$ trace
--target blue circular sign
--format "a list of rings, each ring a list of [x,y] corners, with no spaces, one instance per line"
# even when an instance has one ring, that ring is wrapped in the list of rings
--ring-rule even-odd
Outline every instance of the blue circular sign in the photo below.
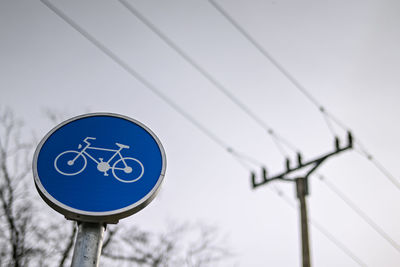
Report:
[[[70,219],[81,221],[113,223],[142,209],[155,197],[165,174],[166,163],[164,150],[158,138],[145,126],[136,120],[120,115],[108,113],[94,113],[76,117],[62,123],[49,132],[40,143],[35,152],[33,166],[35,184],[41,196],[50,206]]]

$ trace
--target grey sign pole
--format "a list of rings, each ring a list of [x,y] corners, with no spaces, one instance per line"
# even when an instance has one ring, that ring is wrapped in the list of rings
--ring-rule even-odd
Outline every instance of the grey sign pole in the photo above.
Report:
[[[100,223],[93,223],[81,222],[78,226],[78,231],[74,251],[72,260],[71,267],[98,267],[101,251],[103,240],[103,236],[105,229],[105,225]]]

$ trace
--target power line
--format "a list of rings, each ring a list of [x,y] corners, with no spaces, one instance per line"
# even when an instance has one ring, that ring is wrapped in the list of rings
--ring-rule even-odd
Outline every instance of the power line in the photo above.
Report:
[[[400,252],[400,245],[393,239],[377,224],[364,212],[342,192],[334,185],[330,182],[323,176],[319,174],[319,179],[333,192],[349,207],[357,214],[369,225],[382,237],[395,249],[399,252]]]
[[[332,134],[335,136],[339,136],[338,135],[333,126],[332,122],[330,118],[326,113],[324,108],[321,107],[320,110],[327,125],[327,126]],[[349,132],[351,130],[347,129],[345,129]]]
[[[118,0],[125,7],[136,17],[156,34],[171,48],[175,51],[198,71],[218,89],[255,121],[265,129],[272,137],[281,153],[287,156],[286,151],[278,140],[295,151],[298,150],[293,144],[279,135],[276,134],[272,128],[256,115],[245,105],[241,102],[208,72],[203,68],[191,57],[165,34],[145,17],[135,8],[125,0]],[[262,47],[230,16],[213,0],[209,0],[246,38],[266,57],[306,96],[313,104],[317,106],[323,115],[330,130],[335,136],[337,135],[331,122],[331,119],[342,128],[348,131],[348,127],[329,112],[308,92],[306,88],[302,85],[280,64]],[[400,187],[392,175],[380,164],[374,160],[370,154],[367,154],[368,159],[372,161],[385,175],[389,176],[391,182]],[[243,158],[246,157],[253,163],[259,165],[263,164],[246,156],[241,155]],[[361,147],[361,143],[356,140],[356,143]]]
[[[323,228],[322,224],[317,223],[315,220],[312,220],[311,223],[314,227],[320,231],[324,236],[330,240],[347,255],[351,258],[359,265],[365,267],[367,267],[367,264],[365,263],[358,257],[347,247],[341,242],[333,235],[324,227]]]
[[[367,267],[367,264],[365,263],[350,250],[345,244],[341,242],[329,231],[314,219],[312,218],[307,219],[310,223],[312,225],[322,234],[329,240],[338,248],[348,256],[355,262],[360,266]],[[271,190],[284,200],[284,202],[294,209],[297,209],[296,204],[293,203],[290,198],[289,198],[284,194],[282,190],[281,190],[276,187],[272,187],[272,190],[269,186],[270,190]]]
[[[360,150],[355,150],[362,156],[369,161],[398,189],[400,190],[400,183],[398,179],[379,161],[369,152],[368,151],[365,145],[361,142],[359,138],[355,138],[355,142]],[[331,113],[322,108],[321,111],[324,114],[337,124],[339,126],[343,129],[348,131],[349,127],[347,127],[344,123]]]
[[[329,129],[333,135],[336,135],[330,120],[334,122],[344,130],[349,131],[349,127],[348,127],[340,120],[330,112],[322,105],[317,100],[299,81],[264,48],[242,27],[239,24],[235,19],[231,16],[214,0],[208,0],[211,5],[224,17],[233,25],[235,29],[241,33],[256,49],[278,69],[287,79],[315,105],[324,117]],[[366,159],[368,159],[388,180],[400,190],[400,184],[398,180],[390,173],[388,169],[384,167],[381,163],[374,159],[372,155],[368,153],[363,153]],[[364,151],[366,151],[365,146],[364,147],[356,137],[354,142]]]
[[[315,105],[319,108],[323,110],[323,107],[319,105],[318,101],[314,98],[300,82],[282,65],[264,48],[243,28],[239,24],[235,19],[231,16],[214,0],[208,0],[211,5],[224,17],[233,25],[236,30],[240,32],[256,49],[276,67],[285,77]],[[332,129],[329,127],[330,131]],[[336,133],[332,132],[334,135]]]
[[[208,0],[232,25],[266,58],[300,91],[316,106],[323,115],[329,129],[334,135],[337,135],[331,123],[331,119],[333,121],[343,129],[348,131],[348,127],[333,115],[325,109],[325,107],[318,102],[299,81],[292,76],[288,70],[287,70],[274,58],[239,25],[221,6],[217,4],[215,0]],[[331,184],[325,183],[355,212],[386,240],[397,250],[400,251],[400,246],[387,234],[353,203],[347,198],[335,187]],[[373,163],[390,181],[394,185],[400,190],[400,184],[388,170],[384,166],[374,159],[372,155],[366,151],[365,147],[356,139],[356,143],[363,149],[361,154]]]
[[[68,24],[77,31],[95,46],[119,65],[132,76],[142,83],[146,87],[149,89],[196,127],[207,136],[226,151],[234,156],[243,165],[243,159],[251,160],[255,165],[260,163],[248,157],[244,156],[244,154],[236,152],[224,142],[182,109],[162,93],[153,85],[110,50],[76,23],[63,12],[46,0],[40,0],[45,5]],[[356,257],[341,243],[331,235],[327,235],[327,229],[325,232],[321,231],[322,228],[318,227],[321,232],[336,245],[347,254],[359,263],[362,262]],[[282,192],[278,192],[278,195],[283,196]],[[364,264],[359,264],[362,266],[367,266]]]
[[[254,120],[264,128],[273,137],[280,137],[275,135],[271,127],[267,125],[247,107],[242,103],[233,95],[209,73],[204,69],[178,46],[169,38],[164,34],[153,24],[148,20],[135,8],[124,0],[118,0],[124,6],[135,16],[140,20],[155,33],[170,47],[180,55],[205,77],[217,88]],[[335,136],[337,135],[329,119],[335,118],[333,116],[329,116],[324,107],[318,103],[318,102],[293,76],[256,42],[230,17],[217,5],[211,0],[209,1],[234,24],[239,31],[243,34],[285,75],[305,96],[319,108],[325,119],[329,129]],[[366,266],[361,260],[356,257],[336,239],[325,230],[321,225],[314,222],[314,226],[319,229],[322,233],[343,250],[348,255],[362,266]],[[372,225],[369,219],[369,224],[379,233],[383,233],[383,237],[398,249],[397,244],[384,233],[380,229],[377,225],[373,224]],[[282,138],[278,138],[284,143],[295,150],[294,146],[289,142]],[[359,214],[360,214],[359,210],[355,209],[353,210]],[[281,197],[283,192],[278,192]],[[282,147],[279,148],[282,152]],[[338,123],[337,119],[334,120]]]
[[[159,90],[156,86],[151,83],[131,67],[113,52],[75,22],[66,14],[47,0],[40,0],[40,1],[84,37],[96,47],[121,67],[129,74],[140,82],[182,116],[199,130],[227,152],[233,155],[235,159],[241,163],[241,166],[245,166],[242,161],[246,160],[249,161],[250,157],[245,158],[244,153],[238,152],[228,145],[218,137],[210,131],[203,125],[196,120],[179,106]]]
[[[286,139],[279,135],[263,120],[253,112],[243,103],[236,97],[216,79],[216,78],[203,68],[190,56],[180,47],[158,28],[152,23],[135,8],[131,5],[125,0],[119,0],[120,3],[145,25],[151,30],[171,48],[183,58],[194,68],[206,78],[216,88],[221,92],[235,104],[244,112],[265,130],[272,138],[276,144],[278,148],[283,155],[287,157],[287,154],[282,146],[277,142],[279,141],[284,144],[289,148],[294,151],[298,151],[298,149]]]
[[[313,95],[285,68],[253,38],[219,5],[217,4],[215,0],[208,0],[232,25],[266,58],[301,92],[317,107],[322,114],[330,131],[333,135],[337,136],[337,135],[331,122],[331,119],[343,129],[348,131],[348,127],[347,127],[331,113],[327,111],[325,107],[319,103]],[[387,234],[353,203],[349,199],[344,197],[337,188],[333,187],[333,185],[329,184],[325,181],[331,189],[357,213],[376,231],[393,246],[396,250],[400,250],[399,245],[391,238]],[[370,153],[362,153],[391,181],[396,187],[400,188],[400,185],[383,165],[376,161]],[[365,264],[358,259],[346,249],[346,253],[359,263],[361,265],[365,266]],[[314,222],[313,224],[323,232],[328,237],[327,233],[322,226]],[[367,150],[360,143],[356,141],[361,146],[364,152]],[[284,197],[280,190],[277,195]],[[334,243],[342,247],[335,239]]]
[[[222,92],[232,101],[237,105],[247,114],[254,120],[264,128],[273,136],[272,128],[264,123],[260,118],[250,111],[251,110],[247,107],[236,98],[221,84],[209,73],[204,69],[178,46],[173,41],[146,18],[136,9],[131,5],[126,2],[126,0],[118,0],[124,6],[136,17],[140,20],[163,40],[168,46],[174,50],[181,56],[205,77],[217,88]],[[307,91],[293,76],[280,65],[263,49],[255,42],[251,42],[256,46],[286,75],[312,102],[318,106],[323,114],[327,124],[330,130],[336,135],[333,127],[329,119],[328,114],[324,112],[324,109]],[[295,147],[286,140],[280,138],[281,141],[293,148]],[[322,232],[326,233],[323,228],[319,225],[316,227],[323,231]],[[337,240],[333,243],[338,244]],[[354,255],[351,255],[353,259],[354,259]],[[247,34],[243,31],[242,33]],[[251,41],[252,39],[248,36]],[[279,146],[279,142],[277,145]]]
[[[245,161],[243,157],[239,156],[238,153],[233,154],[231,155],[236,158],[237,162],[245,169],[250,172],[253,172],[254,170],[252,166],[252,164],[250,164],[246,161]],[[251,161],[250,163],[252,163]]]
[[[372,154],[370,154],[362,144],[358,141],[357,143],[360,148],[360,150],[355,150],[362,156],[372,163],[394,186],[398,189],[400,190],[400,183],[396,177],[381,163],[375,158],[374,158]]]

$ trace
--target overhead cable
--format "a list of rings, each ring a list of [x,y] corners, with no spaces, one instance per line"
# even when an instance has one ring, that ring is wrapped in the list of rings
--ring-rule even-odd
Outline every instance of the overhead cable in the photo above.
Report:
[[[400,245],[393,239],[376,223],[364,212],[342,192],[333,184],[322,175],[319,174],[319,179],[333,192],[349,207],[357,214],[369,225],[382,237],[395,249],[399,252],[400,252]]]
[[[95,38],[75,22],[63,12],[47,0],[39,0],[57,15],[89,41],[96,47],[121,67],[128,73],[142,83],[147,88],[159,97],[177,112],[190,122],[204,134],[207,136],[226,151],[234,156],[243,165],[242,159],[246,158],[243,153],[236,152],[233,148],[229,146],[191,116],[165,95],[156,87],[137,72],[114,53]],[[361,266],[367,266],[353,254],[352,254],[350,250],[336,239],[325,229],[317,227],[321,232],[339,248],[356,261]],[[284,197],[283,193],[280,191],[277,195]],[[259,163],[251,159],[255,165]],[[316,226],[315,222],[312,222],[314,226]],[[247,161],[251,158],[247,157]]]
[[[364,262],[358,257],[343,243],[338,240],[328,229],[324,227],[314,219],[309,217],[308,222],[313,226],[339,249],[352,259],[352,260],[360,266],[365,267],[368,265]],[[285,201],[288,205],[294,209],[298,209],[297,208],[296,204],[293,203],[290,198],[289,198],[284,194],[282,190],[278,189],[275,185],[275,187],[268,187],[272,191],[275,193]]]
[[[244,153],[240,153],[235,150],[214,134],[203,125],[186,112],[178,105],[165,95],[157,87],[136,71],[125,62],[113,52],[104,45],[93,36],[80,26],[61,10],[47,0],[39,0],[84,37],[96,47],[121,67],[129,74],[140,82],[148,89],[151,91],[198,129],[213,141],[219,146],[229,153],[233,155],[236,160],[244,160]],[[240,166],[244,166],[242,161]]]
[[[380,162],[371,154],[367,151],[365,147],[358,141],[357,143],[360,149],[356,149],[357,152],[362,156],[372,163],[394,186],[398,189],[400,190],[400,183],[398,179]]]
[[[210,4],[224,17],[231,23],[234,27],[238,31],[266,58],[295,86],[299,90],[315,105],[319,108],[323,110],[323,107],[319,105],[318,101],[314,98],[300,82],[282,65],[264,48],[260,44],[243,28],[237,23],[235,19],[228,14],[215,0],[209,0]],[[333,130],[332,135],[337,135]],[[329,128],[332,132],[333,129],[330,126]]]
[[[263,120],[253,112],[242,102],[236,97],[226,88],[210,73],[205,69],[190,56],[180,47],[158,28],[151,22],[140,12],[125,0],[119,0],[120,3],[145,25],[151,30],[171,48],[183,58],[194,68],[206,78],[216,88],[221,92],[235,104],[244,112],[265,130],[272,138],[276,144],[280,152],[284,154],[287,158],[288,156],[281,144],[278,143],[278,141],[284,144],[293,151],[298,152],[299,150],[292,144],[286,139],[276,133],[271,126],[270,126]]]
[[[319,103],[315,97],[281,64],[247,32],[244,28],[240,26],[238,22],[231,16],[214,0],[208,0],[211,5],[224,17],[232,24],[234,28],[242,34],[256,49],[278,69],[290,82],[312,102],[318,109],[322,113],[330,131],[331,131],[333,135],[337,135],[336,134],[330,121],[333,121],[344,130],[349,131],[349,128],[335,116],[331,112],[327,111],[325,107]],[[400,190],[400,184],[397,177],[396,179],[380,162],[373,158],[371,154],[367,153],[363,153],[363,156],[371,162],[388,180]],[[366,151],[365,147],[360,142],[358,138],[355,138],[355,143],[362,148],[363,151]]]

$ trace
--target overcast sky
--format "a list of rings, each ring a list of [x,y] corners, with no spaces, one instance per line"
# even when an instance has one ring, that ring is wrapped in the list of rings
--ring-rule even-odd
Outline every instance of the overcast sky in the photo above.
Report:
[[[278,188],[295,204],[294,184],[277,181],[254,190],[250,188],[249,170],[218,144],[137,79],[130,74],[39,1],[1,0],[0,5],[0,106],[10,106],[41,138],[53,127],[43,113],[45,109],[57,110],[69,116],[98,111],[119,113],[141,121],[155,132],[165,148],[168,162],[165,180],[159,197],[144,210],[123,221],[153,230],[164,229],[166,220],[207,222],[217,226],[229,237],[229,242],[237,255],[235,259],[238,266],[300,266],[300,250],[298,213],[271,189]],[[280,0],[217,0],[218,4],[264,49],[322,105],[349,128],[370,153],[399,181],[400,128],[397,119],[400,112],[399,98],[400,40],[400,2],[393,0],[300,1]],[[218,83],[275,131],[302,152],[305,161],[333,150],[333,135],[319,109],[206,0],[129,0],[130,4],[145,17]],[[177,106],[225,144],[265,164],[272,175],[284,170],[284,156],[264,129],[202,74],[117,1],[54,1],[54,4]],[[396,242],[400,244],[400,192],[379,169],[359,153],[351,150],[330,159],[317,170],[364,212]],[[368,266],[400,266],[400,253],[353,211],[315,175],[310,178],[309,215]],[[310,231],[312,263],[316,266],[361,266],[311,225]],[[345,140],[345,131],[332,121],[335,132]],[[286,153],[295,159],[293,151],[286,147]],[[259,172],[259,166],[252,165],[255,171]]]

